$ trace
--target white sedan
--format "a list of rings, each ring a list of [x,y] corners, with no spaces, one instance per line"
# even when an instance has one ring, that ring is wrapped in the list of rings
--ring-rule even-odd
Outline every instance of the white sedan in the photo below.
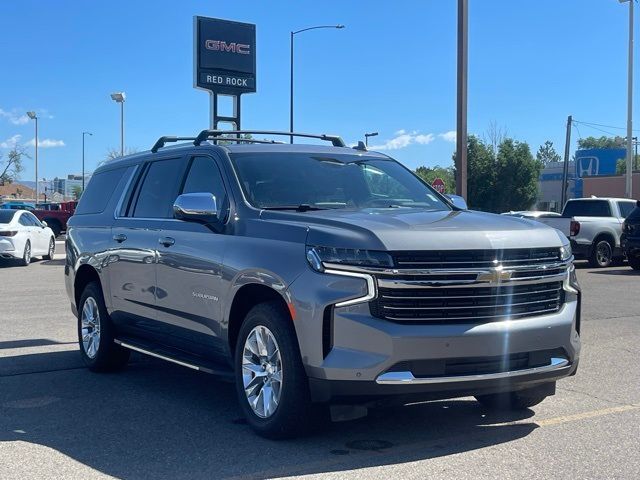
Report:
[[[20,259],[22,265],[28,266],[33,256],[41,256],[46,260],[52,260],[55,252],[55,238],[52,230],[47,226],[46,222],[41,222],[32,213],[25,210],[18,210],[0,209],[0,257]]]

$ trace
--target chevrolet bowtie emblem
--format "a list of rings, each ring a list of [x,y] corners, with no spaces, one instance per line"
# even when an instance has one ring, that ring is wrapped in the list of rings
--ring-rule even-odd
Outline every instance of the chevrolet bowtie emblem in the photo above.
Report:
[[[506,271],[501,267],[497,267],[491,269],[487,272],[480,273],[477,278],[478,281],[488,282],[492,284],[497,284],[511,279],[512,275],[512,271]]]

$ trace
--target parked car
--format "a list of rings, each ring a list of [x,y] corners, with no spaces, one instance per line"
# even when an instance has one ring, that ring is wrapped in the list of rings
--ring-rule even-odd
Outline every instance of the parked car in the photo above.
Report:
[[[623,223],[622,229],[621,242],[623,250],[628,260],[630,266],[635,270],[640,270],[640,200],[636,204],[636,208],[628,215]]]
[[[0,204],[0,209],[22,210],[26,210],[33,211],[34,209],[34,205],[29,203],[19,202],[9,201],[11,202],[7,202]]]
[[[55,252],[55,239],[52,231],[45,222],[40,222],[32,213],[24,210],[0,209],[0,257],[4,258],[19,259],[24,267],[30,264],[32,257],[41,256],[46,260],[52,260]]]
[[[150,151],[110,161],[95,171],[68,226],[65,273],[66,287],[77,324],[81,357],[93,372],[123,369],[132,350],[234,381],[240,406],[251,428],[269,438],[291,437],[307,430],[330,404],[356,405],[353,414],[372,402],[401,402],[473,395],[489,408],[529,408],[555,393],[556,381],[577,372],[580,347],[580,295],[569,241],[560,232],[543,224],[457,208],[403,166],[386,155],[347,148],[341,138],[324,135],[310,136],[333,145],[283,144],[225,136],[239,132],[204,131],[180,146],[163,146],[177,137],[161,137]],[[264,138],[274,132],[255,131],[252,136]]]
[[[40,220],[48,222],[47,223],[53,231],[55,236],[59,236],[61,232],[66,231],[69,218],[74,214],[77,202],[61,202],[61,203],[46,205],[45,208],[38,208],[32,211]]]
[[[593,268],[610,266],[615,260],[622,260],[624,255],[621,247],[620,238],[622,231],[622,224],[624,220],[636,206],[636,201],[622,198],[610,198],[593,197],[568,200],[562,212],[562,218],[541,217],[536,220],[558,229],[570,238],[572,249],[576,258],[587,259]]]
[[[510,212],[505,212],[500,215],[511,216],[521,218],[533,219],[546,218],[552,218],[561,217],[561,214],[555,212],[541,211],[508,211]]]

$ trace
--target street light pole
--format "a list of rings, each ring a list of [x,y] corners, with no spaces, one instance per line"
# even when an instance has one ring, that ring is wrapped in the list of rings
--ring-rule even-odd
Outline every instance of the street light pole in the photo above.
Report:
[[[467,200],[467,78],[468,56],[468,0],[458,0],[457,48],[457,109],[456,142],[456,193]]]
[[[331,28],[340,29],[346,28],[342,25],[338,25],[325,25],[310,27],[295,31],[290,31],[290,113],[290,133],[294,133],[294,35],[310,30]],[[293,144],[293,135],[290,135],[290,143]]]
[[[30,111],[26,113],[30,119],[35,120],[35,138],[34,142],[35,150],[35,204],[39,203],[38,202],[38,195],[39,191],[38,184],[38,117],[34,111]]]
[[[633,172],[633,144],[632,113],[633,102],[632,98],[633,90],[633,42],[634,0],[629,0],[629,34],[628,57],[628,94],[627,117],[627,151],[626,172],[625,193],[628,198],[633,198],[632,178]]]
[[[365,133],[365,146],[368,147],[368,139],[369,137],[373,137],[378,135],[378,132],[372,132],[370,133]]]
[[[85,136],[88,135],[92,136],[92,133],[83,131],[82,134],[82,190],[84,193],[85,185]]]
[[[111,99],[120,104],[120,136],[121,142],[120,150],[121,156],[124,156],[124,104],[126,97],[125,92],[116,92],[111,94]]]

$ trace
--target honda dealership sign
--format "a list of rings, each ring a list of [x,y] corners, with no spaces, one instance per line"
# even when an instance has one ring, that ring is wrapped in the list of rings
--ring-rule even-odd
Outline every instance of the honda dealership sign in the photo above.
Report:
[[[204,17],[194,17],[194,87],[208,90],[214,93],[230,95],[238,95],[256,91],[256,28],[254,24],[250,24]]]

